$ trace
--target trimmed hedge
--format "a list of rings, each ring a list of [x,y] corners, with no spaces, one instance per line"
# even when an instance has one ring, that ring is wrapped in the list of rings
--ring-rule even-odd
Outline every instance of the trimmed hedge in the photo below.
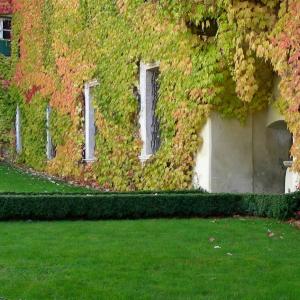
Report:
[[[87,194],[106,195],[134,195],[155,194],[196,194],[209,193],[206,191],[201,189],[185,190],[178,190],[172,191],[168,190],[156,191],[152,191],[120,192],[112,192],[108,191],[108,192],[95,189],[90,188],[92,189],[86,190],[82,190],[66,192],[28,192],[24,193],[16,192],[6,192],[0,193],[0,198],[2,194],[3,195],[55,195],[83,195],[83,196]]]
[[[88,220],[109,219],[131,219],[154,218],[175,218],[231,216],[238,214],[283,219],[293,216],[294,212],[300,208],[300,193],[284,195],[253,195],[231,194],[187,193],[147,193],[143,194],[139,193],[127,194],[108,193],[106,194],[91,194],[87,195],[81,194],[0,194],[0,220],[61,220],[84,219]]]
[[[286,219],[294,216],[295,212],[300,209],[300,193],[300,192],[282,195],[258,195],[250,194],[242,196],[242,210],[247,215],[273,218],[282,219]]]

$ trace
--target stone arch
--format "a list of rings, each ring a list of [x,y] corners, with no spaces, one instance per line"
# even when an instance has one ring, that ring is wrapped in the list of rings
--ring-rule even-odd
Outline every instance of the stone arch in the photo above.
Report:
[[[290,149],[292,145],[292,137],[282,116],[275,111],[271,106],[269,108],[254,114],[249,117],[244,125],[235,120],[224,119],[216,113],[212,113],[201,133],[203,143],[196,157],[196,161],[193,182],[195,187],[200,187],[212,192],[224,192],[280,194],[285,192],[286,168],[283,163],[291,160],[290,153]]]
[[[270,112],[271,108],[270,107],[266,115],[267,119],[265,130],[262,126],[254,126],[253,135],[253,159],[253,174],[254,192],[259,193],[285,193],[285,185],[286,171],[285,162],[291,160],[290,153],[290,149],[292,145],[292,136],[287,127],[286,123],[281,116],[277,118],[273,118],[272,122],[270,122]]]

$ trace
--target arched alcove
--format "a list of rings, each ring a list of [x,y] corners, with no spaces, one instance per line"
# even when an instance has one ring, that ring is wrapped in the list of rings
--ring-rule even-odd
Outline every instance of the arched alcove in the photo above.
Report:
[[[203,188],[211,192],[227,192],[271,194],[280,194],[285,192],[286,167],[283,162],[291,160],[290,155],[290,150],[292,143],[292,136],[288,129],[286,124],[281,115],[272,112],[273,108],[269,108],[254,114],[248,118],[246,123],[242,124],[236,120],[224,119],[216,113],[212,113],[201,133],[203,143],[196,157],[196,161],[194,173],[194,186]],[[270,115],[273,115],[271,123]]]
[[[291,160],[290,155],[290,149],[292,145],[292,136],[288,129],[285,121],[280,118],[276,119],[271,123],[267,121],[264,129],[263,127],[264,119],[270,115],[269,113],[262,112],[254,117],[253,128],[253,191],[256,193],[285,193],[285,186],[286,168],[283,162]]]

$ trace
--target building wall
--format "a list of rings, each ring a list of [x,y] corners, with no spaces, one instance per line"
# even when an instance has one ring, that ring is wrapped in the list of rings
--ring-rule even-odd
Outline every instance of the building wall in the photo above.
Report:
[[[217,113],[213,113],[210,117],[202,132],[202,137],[204,141],[203,146],[197,155],[194,181],[195,187],[201,187],[211,192],[234,192],[241,193],[252,192],[253,188],[252,173],[253,173],[252,160],[252,119],[250,116],[245,125],[241,125],[238,120],[226,120],[221,118]]]
[[[212,114],[212,160],[211,179],[212,183],[211,188],[213,192],[233,192],[242,193],[251,192],[253,183],[252,178],[253,169],[252,162],[252,119],[250,116],[245,125],[241,125],[239,121],[235,120],[224,120],[216,114]]]
[[[254,193],[285,193],[285,179],[287,171],[282,162],[285,161],[290,160],[290,153],[289,153],[292,143],[292,138],[283,117],[278,110],[271,106],[266,110],[262,111],[255,114],[253,125],[253,137],[254,173],[253,177],[254,183]],[[280,79],[277,75],[274,79],[273,90],[273,100],[280,100],[281,96],[279,87]]]
[[[254,188],[253,192],[258,193],[284,193],[285,189],[285,181],[286,169],[283,164],[283,161],[289,160],[289,152],[291,145],[291,135],[288,130],[284,121],[277,121],[268,126],[267,127],[268,111],[263,111],[255,114],[253,124],[253,165],[254,167],[253,172]]]
[[[13,71],[9,75],[14,83],[5,94],[7,98],[0,107],[0,115],[15,111],[17,103],[20,107],[22,119],[21,133],[23,146],[22,152],[16,155],[14,140],[10,138],[14,128],[13,115],[6,116],[11,126],[0,125],[0,142],[10,146],[11,160],[17,160],[28,166],[50,174],[85,182],[95,183],[101,188],[107,190],[139,190],[186,189],[191,187],[194,158],[202,141],[196,137],[212,108],[231,118],[245,118],[247,114],[268,102],[269,91],[272,85],[273,67],[254,56],[246,60],[250,70],[256,70],[248,84],[248,75],[234,76],[236,58],[240,51],[240,46],[232,36],[236,36],[239,23],[228,21],[232,11],[232,4],[218,3],[214,14],[198,1],[184,4],[179,0],[171,1],[173,5],[163,5],[158,1],[143,1],[79,0],[59,1],[31,0],[21,1],[16,0],[14,6],[12,55]],[[237,121],[223,121],[216,116],[214,122],[203,130],[204,140],[202,151],[206,153],[197,166],[201,184],[208,189],[242,191],[247,191],[251,185],[247,177],[251,172],[249,148],[250,127],[241,127]],[[145,162],[140,160],[145,142],[139,121],[141,115],[142,85],[139,81],[141,60],[147,64],[159,61],[158,99],[155,115],[158,119],[161,144],[158,150]],[[94,80],[99,80],[99,86],[95,90],[93,105],[95,110],[95,160],[88,165],[84,159],[84,150],[88,143],[84,136],[84,84]],[[51,161],[46,152],[46,109],[48,105],[52,108],[50,130],[56,151]],[[212,35],[200,28],[205,22],[198,24],[194,21],[214,17],[220,29]],[[9,11],[8,2],[2,1],[4,13]],[[209,152],[212,143],[221,144]],[[255,86],[260,92],[252,95]],[[239,34],[243,40],[243,28]]]
[[[283,164],[284,161],[291,160],[290,155],[290,150],[292,143],[292,137],[289,131],[282,115],[273,106],[269,106],[268,108],[249,116],[245,124],[242,124],[236,120],[230,119],[223,119],[216,113],[212,113],[200,135],[204,141],[202,146],[197,154],[194,179],[194,186],[203,188],[211,192],[285,193],[285,189],[286,175],[287,171]],[[278,100],[281,96],[279,90],[280,78],[275,76],[273,86],[273,97],[274,101]]]
[[[13,59],[16,63],[13,79],[19,93],[18,103],[22,112],[22,131],[23,151],[17,156],[24,164],[51,174],[75,179],[82,182],[96,182],[98,186],[106,190],[139,190],[186,189],[191,187],[194,158],[200,143],[197,139],[197,133],[206,119],[208,107],[203,100],[204,96],[210,104],[219,104],[219,99],[230,93],[235,103],[239,102],[232,83],[225,89],[214,89],[214,85],[219,86],[220,77],[227,78],[232,64],[224,65],[219,63],[224,57],[216,37],[211,37],[208,50],[199,51],[199,36],[186,24],[154,11],[163,10],[168,14],[168,7],[161,6],[155,1],[127,1],[126,14],[116,1],[105,0],[95,1],[51,1],[37,0],[35,1],[22,1],[17,10],[14,25],[19,36],[14,34],[15,41],[20,40],[18,49],[12,49]],[[161,142],[159,149],[145,162],[143,157],[144,135],[139,123],[143,90],[138,90],[142,86],[139,78],[142,71],[139,67],[142,61],[146,64],[159,63],[158,93],[159,97],[154,115],[158,119]],[[87,143],[83,133],[84,122],[83,117],[84,106],[82,94],[84,83],[97,79],[100,85],[95,90],[94,101],[96,133],[95,160],[89,164],[85,164],[83,153]],[[50,125],[56,154],[51,160],[47,159],[45,148],[45,125],[39,126],[35,119],[46,117],[44,104],[49,105],[52,110]],[[219,24],[228,23],[224,18],[220,18]],[[160,26],[153,30],[153,24],[164,24]],[[217,35],[224,41],[221,30]],[[179,0],[176,5],[179,9],[182,5]],[[232,40],[226,33],[225,40]],[[229,104],[221,110],[228,110]]]
[[[204,141],[203,145],[197,155],[194,179],[194,186],[201,187],[211,192],[253,193],[284,193],[285,187],[285,180],[286,170],[283,165],[283,161],[289,160],[289,151],[291,144],[291,135],[287,129],[285,123],[280,120],[267,127],[270,113],[274,115],[273,108],[270,108],[250,116],[245,124],[242,124],[236,120],[230,119],[224,119],[215,113],[211,115],[201,134]]]
[[[197,154],[196,159],[195,170],[194,168],[193,185],[196,187],[200,187],[207,191],[211,191],[211,167],[212,155],[211,151],[212,145],[212,138],[211,129],[212,123],[210,117],[201,131],[199,136],[202,140],[202,144]]]

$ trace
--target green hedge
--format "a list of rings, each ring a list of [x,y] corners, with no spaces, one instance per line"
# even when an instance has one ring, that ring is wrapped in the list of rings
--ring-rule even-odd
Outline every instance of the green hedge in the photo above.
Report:
[[[24,193],[16,192],[6,192],[0,193],[0,197],[4,195],[22,195],[26,196],[41,195],[61,195],[59,196],[68,195],[81,195],[83,196],[87,194],[106,195],[134,195],[132,196],[139,195],[150,194],[154,195],[169,194],[197,194],[208,193],[207,191],[199,189],[191,190],[178,190],[172,191],[166,190],[156,191],[152,191],[120,192],[109,192],[93,189],[92,188],[88,189],[75,191],[64,192],[66,191],[60,192],[28,192]]]
[[[272,218],[285,219],[293,216],[296,211],[300,209],[300,193],[299,192],[283,195],[256,195],[250,194],[242,196],[242,205],[241,209],[245,214],[263,217],[268,217]]]
[[[285,219],[293,215],[296,210],[300,208],[300,193],[274,196],[267,195],[212,194],[204,193],[166,193],[126,194],[108,193],[106,194],[92,194],[88,195],[78,194],[42,194],[38,195],[30,194],[0,194],[0,220],[59,220],[84,219],[88,220],[107,219],[130,219],[153,218],[176,218],[227,216],[232,216],[236,214],[247,215]]]

